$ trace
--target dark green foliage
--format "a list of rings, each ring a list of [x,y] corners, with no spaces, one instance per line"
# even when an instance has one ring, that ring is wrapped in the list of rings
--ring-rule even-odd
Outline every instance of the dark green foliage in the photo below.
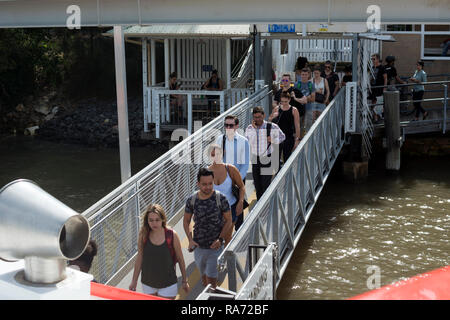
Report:
[[[58,92],[59,96],[69,100],[77,100],[92,97],[109,99],[114,98],[116,93],[115,86],[114,45],[112,38],[101,35],[111,28],[83,28],[79,30],[71,30],[64,28],[40,29],[0,29],[0,117],[13,110],[17,104],[26,101],[26,97],[37,96],[52,90]],[[138,95],[142,92],[141,59],[141,48],[136,45],[126,44],[128,96]]]

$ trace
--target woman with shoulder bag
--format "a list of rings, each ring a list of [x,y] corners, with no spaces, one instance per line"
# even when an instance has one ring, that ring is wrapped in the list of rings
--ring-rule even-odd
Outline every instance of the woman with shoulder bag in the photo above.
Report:
[[[324,110],[328,101],[330,93],[328,82],[325,78],[321,77],[321,73],[320,69],[317,65],[314,69],[313,74],[314,76],[311,81],[314,83],[315,89],[315,102],[313,105],[313,123],[317,119]]]
[[[182,252],[180,239],[175,230],[167,227],[167,219],[163,208],[157,204],[152,204],[147,207],[144,216],[142,226],[139,233],[138,244],[138,254],[135,263],[134,271],[129,290],[134,291],[136,290],[139,275],[142,270],[141,280],[144,293],[164,297],[170,299],[174,299],[178,293],[176,272],[175,267],[178,262],[182,277],[182,287],[187,293],[189,290],[189,285],[187,281],[186,274],[185,264]]]
[[[238,169],[232,164],[223,164],[222,148],[217,144],[211,144],[208,149],[208,154],[212,162],[212,164],[207,168],[214,173],[214,190],[218,191],[224,195],[227,199],[231,208],[232,216],[232,226],[225,237],[224,236],[226,246],[231,239],[234,225],[236,223],[237,217],[243,213],[245,197],[245,186]],[[237,197],[233,193],[233,186],[237,186],[239,189],[239,196]]]

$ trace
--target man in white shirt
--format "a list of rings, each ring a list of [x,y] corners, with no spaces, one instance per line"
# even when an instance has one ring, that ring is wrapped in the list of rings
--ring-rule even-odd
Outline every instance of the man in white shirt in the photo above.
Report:
[[[263,108],[258,106],[253,109],[253,119],[252,124],[248,126],[245,132],[245,135],[249,142],[252,159],[252,173],[258,201],[270,184],[272,179],[273,173],[278,171],[279,162],[278,149],[274,150],[273,146],[274,144],[278,145],[285,140],[285,135],[277,124],[264,121],[265,114]],[[272,163],[276,167],[272,168]]]
[[[239,120],[236,116],[230,115],[224,119],[225,134],[220,135],[215,142],[222,148],[223,154],[223,162],[233,164],[239,171],[242,179],[245,185],[245,180],[250,164],[250,149],[248,140],[237,132],[239,125]],[[237,231],[243,222],[243,213],[236,218],[235,230]]]

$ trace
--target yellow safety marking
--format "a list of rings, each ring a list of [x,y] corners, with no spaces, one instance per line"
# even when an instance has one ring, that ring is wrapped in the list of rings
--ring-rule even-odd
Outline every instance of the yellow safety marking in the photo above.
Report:
[[[197,267],[196,266],[190,275],[189,275],[187,280],[189,285],[191,289],[192,290],[197,284],[201,279],[200,273]],[[178,293],[175,299],[176,300],[184,300],[188,296],[189,292],[187,294],[181,286],[178,291]]]

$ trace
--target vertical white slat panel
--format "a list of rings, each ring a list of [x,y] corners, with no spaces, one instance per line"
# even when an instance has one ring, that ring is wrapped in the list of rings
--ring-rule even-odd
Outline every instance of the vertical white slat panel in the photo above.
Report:
[[[190,39],[190,79],[193,79],[194,77],[194,67],[195,62],[194,57],[194,39]],[[191,81],[191,88],[193,83]]]
[[[193,58],[192,67],[192,79],[197,79],[198,58],[197,55],[197,41],[193,39],[192,42],[192,60]]]
[[[170,59],[169,54],[170,56],[169,43],[169,39],[164,39],[164,77],[165,87],[168,88],[169,88],[169,77],[170,63]]]
[[[181,47],[181,43],[180,39],[177,39],[176,41],[176,45],[177,63],[177,67],[176,72],[177,70],[177,75],[180,79],[182,77],[181,70],[181,53],[180,51]]]
[[[202,46],[202,66],[207,64],[206,61],[207,51],[209,50],[209,46],[207,41],[204,41],[204,44]],[[207,76],[207,73],[204,71],[202,71],[202,77],[204,80]]]
[[[182,51],[182,73],[179,77],[186,78],[186,43],[186,39],[182,39],[181,41]]]
[[[320,48],[322,52],[320,56],[320,61],[323,61],[324,57],[326,56],[326,52],[325,51],[327,48],[326,44],[326,40],[324,39],[322,39],[318,42],[320,43],[319,48]]]
[[[204,73],[202,67],[204,63],[204,54],[203,56],[204,50],[204,46],[203,41],[199,47],[199,62],[200,60],[199,67],[199,78],[202,79],[204,78]]]
[[[184,40],[186,53],[186,59],[185,63],[186,67],[185,79],[189,79],[190,77],[190,47],[189,42],[191,41],[188,39],[186,39]],[[189,85],[189,83],[187,82],[185,82],[188,87]]]
[[[210,41],[210,47],[209,60],[209,64],[212,65],[213,68],[215,68],[214,63],[214,41],[212,38]],[[211,75],[210,71],[209,74],[210,75]]]
[[[220,58],[219,61],[222,77],[223,79],[224,89],[227,85],[227,81],[228,81],[227,77],[226,56],[225,40],[224,39],[220,39],[219,41],[218,39],[219,47],[219,54]]]
[[[218,65],[217,48],[217,39],[214,39],[213,42],[213,68],[218,69],[219,69]]]
[[[170,39],[170,73],[174,72],[176,68],[175,63],[175,39]]]
[[[207,40],[206,41],[205,55],[204,60],[205,64],[208,65],[210,64],[210,58],[211,44],[211,40],[209,39]],[[207,78],[209,77],[209,73],[207,72],[205,72],[205,78]]]
[[[221,53],[220,41],[221,40],[217,39],[215,41],[215,47],[216,53],[215,57],[216,61],[216,66],[215,66],[218,71],[218,73],[219,77],[223,79],[223,70],[221,64],[222,61],[221,60],[220,51]]]
[[[192,66],[192,62],[191,47],[191,39],[187,39],[186,42],[186,46],[187,64],[187,72],[186,77],[187,79],[191,79],[192,78],[191,74]]]

